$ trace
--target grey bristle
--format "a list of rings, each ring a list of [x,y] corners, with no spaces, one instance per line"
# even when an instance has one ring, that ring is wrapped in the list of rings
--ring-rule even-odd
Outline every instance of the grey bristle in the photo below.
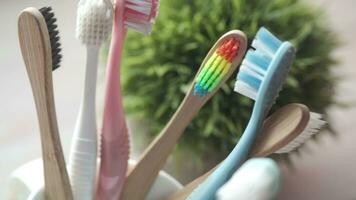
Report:
[[[310,118],[308,123],[303,132],[300,134],[293,140],[285,146],[275,152],[278,153],[288,153],[295,150],[307,141],[307,140],[320,131],[320,129],[327,123],[323,120],[322,119],[322,115],[317,113],[311,112],[310,113]]]
[[[59,42],[59,33],[57,29],[57,25],[55,24],[57,20],[54,18],[54,14],[51,7],[44,7],[40,9],[39,10],[44,18],[47,25],[48,32],[50,39],[51,48],[52,60],[52,70],[53,70],[57,69],[60,65],[61,60],[62,56],[60,53],[61,51],[61,47],[60,49],[61,44]]]

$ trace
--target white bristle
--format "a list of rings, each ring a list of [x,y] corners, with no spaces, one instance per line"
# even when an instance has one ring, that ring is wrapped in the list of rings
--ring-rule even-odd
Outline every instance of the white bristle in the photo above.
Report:
[[[326,122],[322,120],[322,115],[317,113],[310,112],[310,118],[308,123],[306,127],[302,133],[289,143],[288,144],[277,151],[275,152],[278,153],[288,153],[295,150],[296,149],[306,142],[307,140],[315,134],[319,132],[322,127],[326,124]]]
[[[257,96],[257,91],[253,88],[241,81],[236,81],[235,84],[234,91],[239,93],[251,99],[256,100]]]
[[[247,53],[250,54],[246,56],[241,65],[237,80],[235,83],[234,91],[246,96],[251,99],[256,100],[260,83],[257,88],[254,86],[250,84],[252,84],[251,80],[247,81],[245,79],[241,78],[241,76],[246,75],[250,76],[258,80],[262,83],[267,73],[265,69],[261,67],[256,64],[256,60],[257,56],[252,56],[256,59],[250,60],[249,55],[258,55],[263,56],[262,52],[255,50],[251,50]]]
[[[126,3],[125,7],[132,9],[136,11],[144,14],[148,16],[150,13],[152,5],[149,1],[141,0],[127,0],[127,5]]]
[[[101,45],[108,37],[111,31],[112,23],[112,8],[109,7],[105,1],[101,0],[81,0],[78,5],[76,33],[76,37],[81,40],[81,42],[87,45]]]
[[[125,0],[125,12],[124,17],[125,25],[130,28],[142,33],[147,34],[151,33],[152,25],[154,23],[158,8],[158,0]]]

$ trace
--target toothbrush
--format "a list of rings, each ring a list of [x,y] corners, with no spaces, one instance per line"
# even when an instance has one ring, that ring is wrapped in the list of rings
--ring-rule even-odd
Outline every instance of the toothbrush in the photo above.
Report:
[[[249,157],[261,157],[269,155],[273,153],[281,154],[282,153],[289,153],[294,151],[308,141],[311,137],[319,132],[323,128],[326,123],[322,118],[322,114],[311,112],[307,106],[300,104],[293,103],[283,107],[275,112],[276,119],[273,115],[266,120],[263,125],[261,134],[256,139],[249,155]]]
[[[41,138],[43,163],[44,167],[45,187],[45,193],[46,199],[55,200],[69,200],[73,198],[68,175],[66,170],[66,166],[60,140],[56,115],[53,92],[52,71],[59,67],[61,59],[59,38],[56,22],[51,7],[44,7],[39,10],[31,7],[24,10],[20,13],[18,21],[18,31],[21,50],[31,85],[36,107],[39,123]]]
[[[69,173],[73,191],[74,199],[93,199],[96,172],[97,158],[97,132],[96,121],[95,100],[98,59],[99,50],[101,45],[107,38],[110,33],[112,21],[112,9],[102,0],[81,0],[78,5],[76,37],[84,44],[86,45],[86,68],[84,92],[73,136],[69,160]]]
[[[246,159],[250,149],[263,124],[264,119],[268,113],[283,84],[287,77],[291,65],[295,55],[295,50],[291,43],[287,42],[282,42],[266,29],[261,27],[252,43],[253,48],[248,51],[240,68],[235,85],[235,91],[255,100],[251,118],[244,133],[241,137],[238,143],[233,150],[215,171],[200,185],[195,189],[187,199],[192,200],[206,200],[215,199],[215,192],[224,184]]]
[[[255,157],[263,157],[268,156],[273,153],[288,153],[293,151],[306,142],[313,135],[319,132],[325,123],[321,118],[321,115],[317,113],[311,112],[309,110],[305,105],[293,103],[294,104],[289,104],[279,109],[265,120],[260,135],[258,135],[252,147],[248,158]],[[182,200],[187,198],[191,192],[209,176],[219,166],[217,165],[209,171],[194,180],[188,184],[182,189],[170,196],[167,200]],[[287,151],[283,151],[283,149],[287,149]]]
[[[222,200],[237,200],[235,199],[244,200],[250,199],[257,200],[270,200],[275,199],[278,194],[280,190],[281,182],[281,173],[279,168],[276,162],[269,158],[255,158],[249,160],[242,165],[234,174],[230,180],[218,190],[217,195],[217,199]]]
[[[145,151],[134,168],[129,174],[126,183],[124,187],[122,200],[140,200],[144,198],[150,188],[158,173],[161,169],[170,154],[173,150],[179,138],[183,133],[184,130],[206,102],[214,95],[231,75],[241,61],[242,57],[245,53],[247,44],[247,40],[245,36],[241,31],[233,30],[223,35],[213,46],[203,61],[193,83],[180,106],[168,123],[158,136],[149,146]]]
[[[140,32],[147,34],[151,31],[151,27],[157,14],[158,0],[116,0],[114,7],[114,15],[112,37],[109,54],[107,72],[107,84],[104,109],[101,140],[101,160],[99,170],[99,176],[96,196],[98,200],[104,200],[119,199],[126,175],[129,156],[129,140],[128,132],[125,120],[121,94],[120,77],[120,67],[122,50],[125,37],[128,27]]]

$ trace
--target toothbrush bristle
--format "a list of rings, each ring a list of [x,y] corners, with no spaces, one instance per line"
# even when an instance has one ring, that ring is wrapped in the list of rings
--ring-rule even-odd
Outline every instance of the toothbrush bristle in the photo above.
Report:
[[[268,56],[273,57],[273,56],[281,45],[282,43],[282,42],[265,28],[263,27],[261,27],[257,33],[255,38],[253,41],[251,46],[256,49],[258,49],[262,51]]]
[[[261,84],[266,76],[267,72],[277,50],[281,46],[282,42],[264,28],[262,27],[258,32],[252,44],[252,48],[248,51],[241,65],[240,70],[238,73],[236,82],[235,83],[235,91],[254,100],[256,100]]]
[[[232,64],[238,53],[240,43],[236,38],[231,38],[226,40],[222,43],[208,60],[198,75],[195,81],[194,94],[200,96],[204,96],[215,89],[219,84],[231,67]]]
[[[101,45],[108,37],[111,31],[112,23],[112,8],[108,7],[106,3],[102,1],[92,0],[87,0],[85,1],[81,0],[78,5],[76,27],[76,37],[81,40],[81,42],[87,45]]]
[[[159,0],[125,0],[125,9],[124,18],[125,24],[126,26],[144,34],[148,34],[151,32],[153,23],[154,23],[157,15],[158,14]]]
[[[303,144],[310,138],[314,135],[320,131],[320,129],[327,123],[322,119],[322,115],[317,113],[310,112],[310,118],[308,123],[303,132],[295,138],[285,146],[275,152],[276,153],[288,153],[295,150]]]
[[[49,35],[51,47],[52,63],[52,70],[53,70],[57,69],[60,65],[61,59],[62,59],[62,55],[60,54],[61,50],[61,46],[59,42],[59,33],[57,29],[56,21],[57,21],[54,15],[53,11],[51,7],[44,7],[40,9],[39,10],[44,18],[46,23]]]

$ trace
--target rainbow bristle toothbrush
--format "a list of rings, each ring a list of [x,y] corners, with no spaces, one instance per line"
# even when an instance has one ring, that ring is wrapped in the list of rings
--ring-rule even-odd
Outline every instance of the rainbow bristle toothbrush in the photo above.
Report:
[[[82,0],[78,2],[76,36],[86,47],[86,67],[84,91],[80,108],[74,131],[69,159],[69,171],[74,197],[76,199],[93,199],[96,173],[97,159],[97,134],[95,100],[98,61],[98,57],[100,46],[107,38],[110,33],[112,25],[112,8],[102,0]]]
[[[99,170],[99,177],[96,198],[99,200],[104,200],[119,199],[123,185],[125,180],[129,156],[129,139],[127,127],[125,119],[121,94],[120,77],[120,67],[122,50],[125,37],[128,27],[140,32],[147,34],[151,31],[151,28],[157,14],[159,0],[116,0],[114,6],[114,14],[112,36],[108,60],[107,75],[107,84],[104,109],[102,129],[101,140],[101,160]]]
[[[215,193],[231,176],[241,165],[246,159],[250,149],[262,127],[265,118],[279,93],[280,90],[287,77],[290,68],[295,56],[295,50],[291,43],[281,41],[264,28],[260,28],[252,44],[253,49],[250,49],[246,55],[239,71],[235,85],[235,91],[256,100],[253,109],[251,117],[245,130],[238,143],[233,150],[217,169],[200,185],[195,189],[187,199],[192,200],[210,200],[215,199]]]
[[[196,95],[205,96],[210,92],[215,89],[225,75],[229,70],[232,64],[232,62],[238,51],[239,43],[236,39],[232,38],[230,40],[224,41],[222,45],[218,48],[203,67],[202,71],[199,74],[195,81],[194,91]]]
[[[247,42],[245,35],[240,31],[234,30],[228,32],[221,37],[219,39],[210,50],[201,65],[194,80],[198,80],[198,77],[205,77],[205,83],[208,83],[208,89],[202,92],[195,86],[197,82],[192,84],[184,99],[175,113],[161,132],[145,151],[134,168],[129,174],[123,190],[122,200],[139,200],[144,199],[147,193],[155,179],[158,173],[162,168],[165,162],[175,147],[178,140],[183,133],[185,129],[203,106],[220,88],[232,74],[234,70],[238,67],[246,50]],[[226,62],[224,57],[216,55],[224,51],[230,52],[231,60],[227,59],[230,62]],[[224,62],[217,62],[213,65],[206,64],[218,59]],[[214,71],[214,73],[207,74],[208,71]],[[212,70],[213,67],[220,70]]]

